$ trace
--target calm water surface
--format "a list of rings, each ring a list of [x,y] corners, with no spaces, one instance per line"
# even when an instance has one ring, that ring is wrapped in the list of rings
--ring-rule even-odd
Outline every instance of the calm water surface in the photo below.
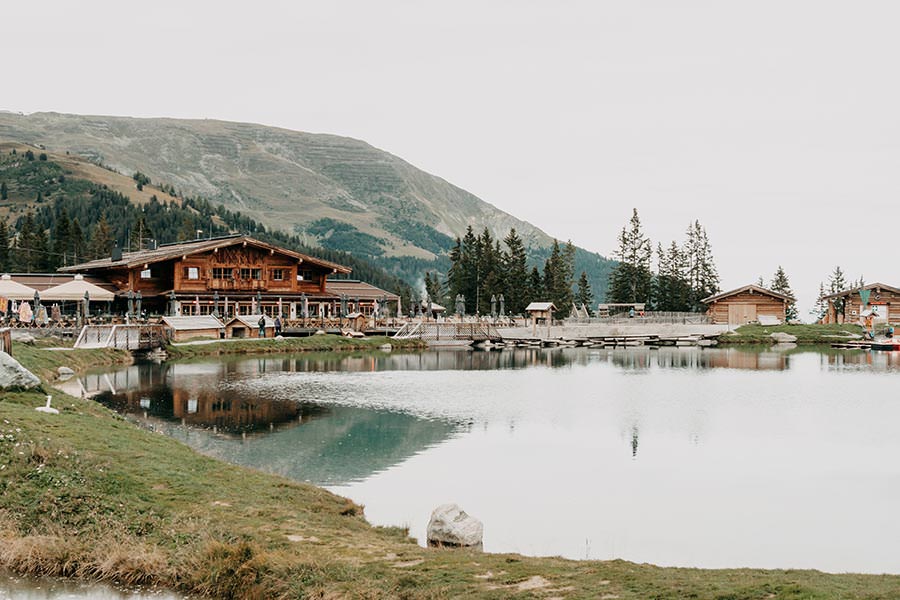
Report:
[[[618,558],[664,565],[711,567],[815,568],[829,571],[900,572],[900,396],[897,392],[900,354],[885,353],[673,348],[657,350],[506,350],[499,352],[434,352],[337,358],[308,355],[228,359],[224,361],[142,365],[74,380],[70,385],[101,393],[97,399],[212,456],[325,486],[366,506],[367,519],[377,524],[410,526],[411,534],[421,540],[432,508],[453,501],[484,521],[486,551],[603,559]]]

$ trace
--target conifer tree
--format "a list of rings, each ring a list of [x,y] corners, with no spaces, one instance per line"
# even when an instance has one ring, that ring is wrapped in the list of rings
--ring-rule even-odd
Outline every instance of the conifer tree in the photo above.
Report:
[[[578,281],[576,300],[580,308],[583,304],[587,309],[589,314],[593,315],[592,305],[593,303],[593,294],[585,271],[582,271]]]
[[[503,289],[507,308],[510,314],[522,314],[528,302],[528,292],[529,286],[527,264],[527,256],[524,244],[513,227],[504,240],[507,249],[503,256],[503,266],[506,276],[506,284]]]
[[[791,289],[788,278],[781,265],[779,265],[773,278],[769,289],[792,298],[791,302],[786,306],[786,320],[788,322],[797,320],[798,314],[793,292]]]
[[[650,241],[643,233],[637,210],[633,208],[633,214],[627,227],[623,227],[618,239],[619,246],[614,256],[619,262],[610,275],[609,288],[607,295],[610,302],[617,303],[649,303],[651,299],[653,280],[651,268],[652,246]]]
[[[5,272],[11,270],[10,257],[10,251],[9,228],[7,219],[5,217],[0,220],[0,272]]]
[[[545,300],[543,282],[538,267],[533,265],[529,278],[527,303],[525,302],[526,308],[531,302]]]
[[[823,320],[827,313],[827,301],[823,298],[826,294],[826,290],[823,282],[820,282],[818,296],[814,305],[809,314],[814,318],[817,323]]]
[[[699,311],[705,310],[705,306],[702,302],[703,299],[719,291],[719,279],[707,234],[705,230],[697,220],[688,229],[685,251],[687,266],[687,277],[692,293],[692,310]]]
[[[836,266],[830,276],[829,281],[829,293],[832,294],[846,290],[848,286],[843,272],[840,266]],[[836,316],[841,322],[845,316],[845,298],[838,297],[830,300],[832,306],[834,307]]]
[[[71,222],[64,206],[58,215],[53,232],[52,251],[49,261],[54,268],[61,265],[65,266],[69,264],[71,241]]]
[[[103,258],[109,256],[113,246],[113,239],[110,227],[105,216],[101,216],[94,228],[91,237],[89,249],[90,258],[95,259]]]
[[[8,198],[8,188],[7,184],[4,180],[3,182],[0,182],[0,200],[7,200]]]
[[[69,248],[72,258],[72,264],[76,264],[83,261],[85,257],[85,251],[86,243],[83,231],[77,218],[73,219],[70,231],[70,238],[71,242]]]

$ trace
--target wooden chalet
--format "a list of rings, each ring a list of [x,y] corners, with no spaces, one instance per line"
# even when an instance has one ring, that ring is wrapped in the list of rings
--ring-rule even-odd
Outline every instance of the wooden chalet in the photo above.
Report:
[[[781,323],[785,323],[787,306],[794,302],[794,298],[756,285],[747,285],[742,287],[710,296],[702,300],[708,307],[707,314],[712,324],[740,325],[757,322],[761,319]]]
[[[822,320],[823,323],[862,323],[865,317],[871,314],[874,323],[900,323],[900,289],[878,282],[823,296],[827,306],[826,313]]]
[[[62,268],[60,272],[79,273],[103,279],[114,286],[120,298],[140,295],[144,307],[150,312],[180,316],[196,316],[216,313],[227,319],[237,315],[265,313],[270,316],[280,314],[301,315],[300,302],[306,302],[309,314],[333,315],[340,298],[327,290],[328,276],[349,273],[348,267],[272,245],[245,235],[223,237],[162,245],[155,248],[131,252],[113,252],[110,257]]]

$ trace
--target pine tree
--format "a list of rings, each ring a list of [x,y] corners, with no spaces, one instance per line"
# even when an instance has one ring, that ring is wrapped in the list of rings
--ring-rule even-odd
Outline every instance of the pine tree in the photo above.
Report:
[[[110,227],[104,214],[100,219],[95,226],[92,233],[89,249],[90,259],[97,259],[110,256],[113,245],[113,239]]]
[[[526,306],[532,302],[544,300],[544,288],[541,276],[537,266],[533,266],[529,277],[527,301]]]
[[[824,297],[826,294],[824,283],[820,282],[818,297],[810,313],[817,322],[821,322],[827,314],[827,303]]]
[[[510,315],[522,314],[529,300],[528,295],[529,286],[527,264],[527,256],[524,244],[513,227],[504,240],[507,250],[504,254],[502,260],[506,278],[506,283],[504,291],[506,306]]]
[[[839,266],[836,266],[829,278],[829,290],[831,294],[843,291],[847,289],[847,283],[843,272]],[[831,304],[834,308],[836,317],[838,322],[842,322],[845,315],[845,298],[839,297],[830,300]]]
[[[71,257],[69,251],[72,244],[71,235],[71,222],[64,206],[57,217],[53,233],[52,250],[52,254],[49,258],[49,262],[55,267],[68,265]]]
[[[84,234],[82,230],[78,218],[73,219],[70,231],[70,238],[71,242],[69,248],[72,259],[72,264],[77,264],[85,259],[85,251],[86,243],[84,238]]]
[[[0,272],[5,272],[11,270],[10,257],[10,251],[9,228],[7,219],[5,217],[0,220]]]
[[[698,312],[705,310],[705,306],[702,302],[703,299],[719,291],[719,279],[707,234],[705,230],[697,220],[688,227],[686,246],[684,250],[687,264],[687,279],[692,290],[691,309]]]
[[[786,313],[785,317],[788,322],[797,320],[798,314],[793,292],[791,289],[788,278],[781,265],[779,265],[770,285],[769,289],[789,297],[792,299],[786,307]]]
[[[764,288],[766,287],[764,279],[762,276],[759,276],[758,281],[757,279],[756,285],[759,287]]]
[[[634,208],[629,227],[623,227],[618,239],[619,246],[614,256],[619,262],[610,275],[609,286],[607,296],[610,302],[617,303],[649,303],[652,298],[652,290],[653,280],[651,268],[652,248],[650,240],[644,236],[637,210]]]
[[[588,281],[586,272],[582,270],[578,283],[576,297],[576,301],[579,306],[585,306],[592,317],[593,314],[592,308],[593,300],[593,294],[590,285]]]
[[[6,182],[4,181],[5,182],[0,182],[0,200],[7,200],[8,198],[8,187]]]

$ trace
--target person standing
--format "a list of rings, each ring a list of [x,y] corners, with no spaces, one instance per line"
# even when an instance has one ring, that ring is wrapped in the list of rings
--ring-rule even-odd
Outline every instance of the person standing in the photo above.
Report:
[[[277,315],[274,322],[274,332],[276,337],[281,336],[282,324],[280,317],[280,315]]]
[[[265,338],[265,334],[266,318],[264,314],[260,316],[258,323],[259,330],[258,335],[259,338]]]

